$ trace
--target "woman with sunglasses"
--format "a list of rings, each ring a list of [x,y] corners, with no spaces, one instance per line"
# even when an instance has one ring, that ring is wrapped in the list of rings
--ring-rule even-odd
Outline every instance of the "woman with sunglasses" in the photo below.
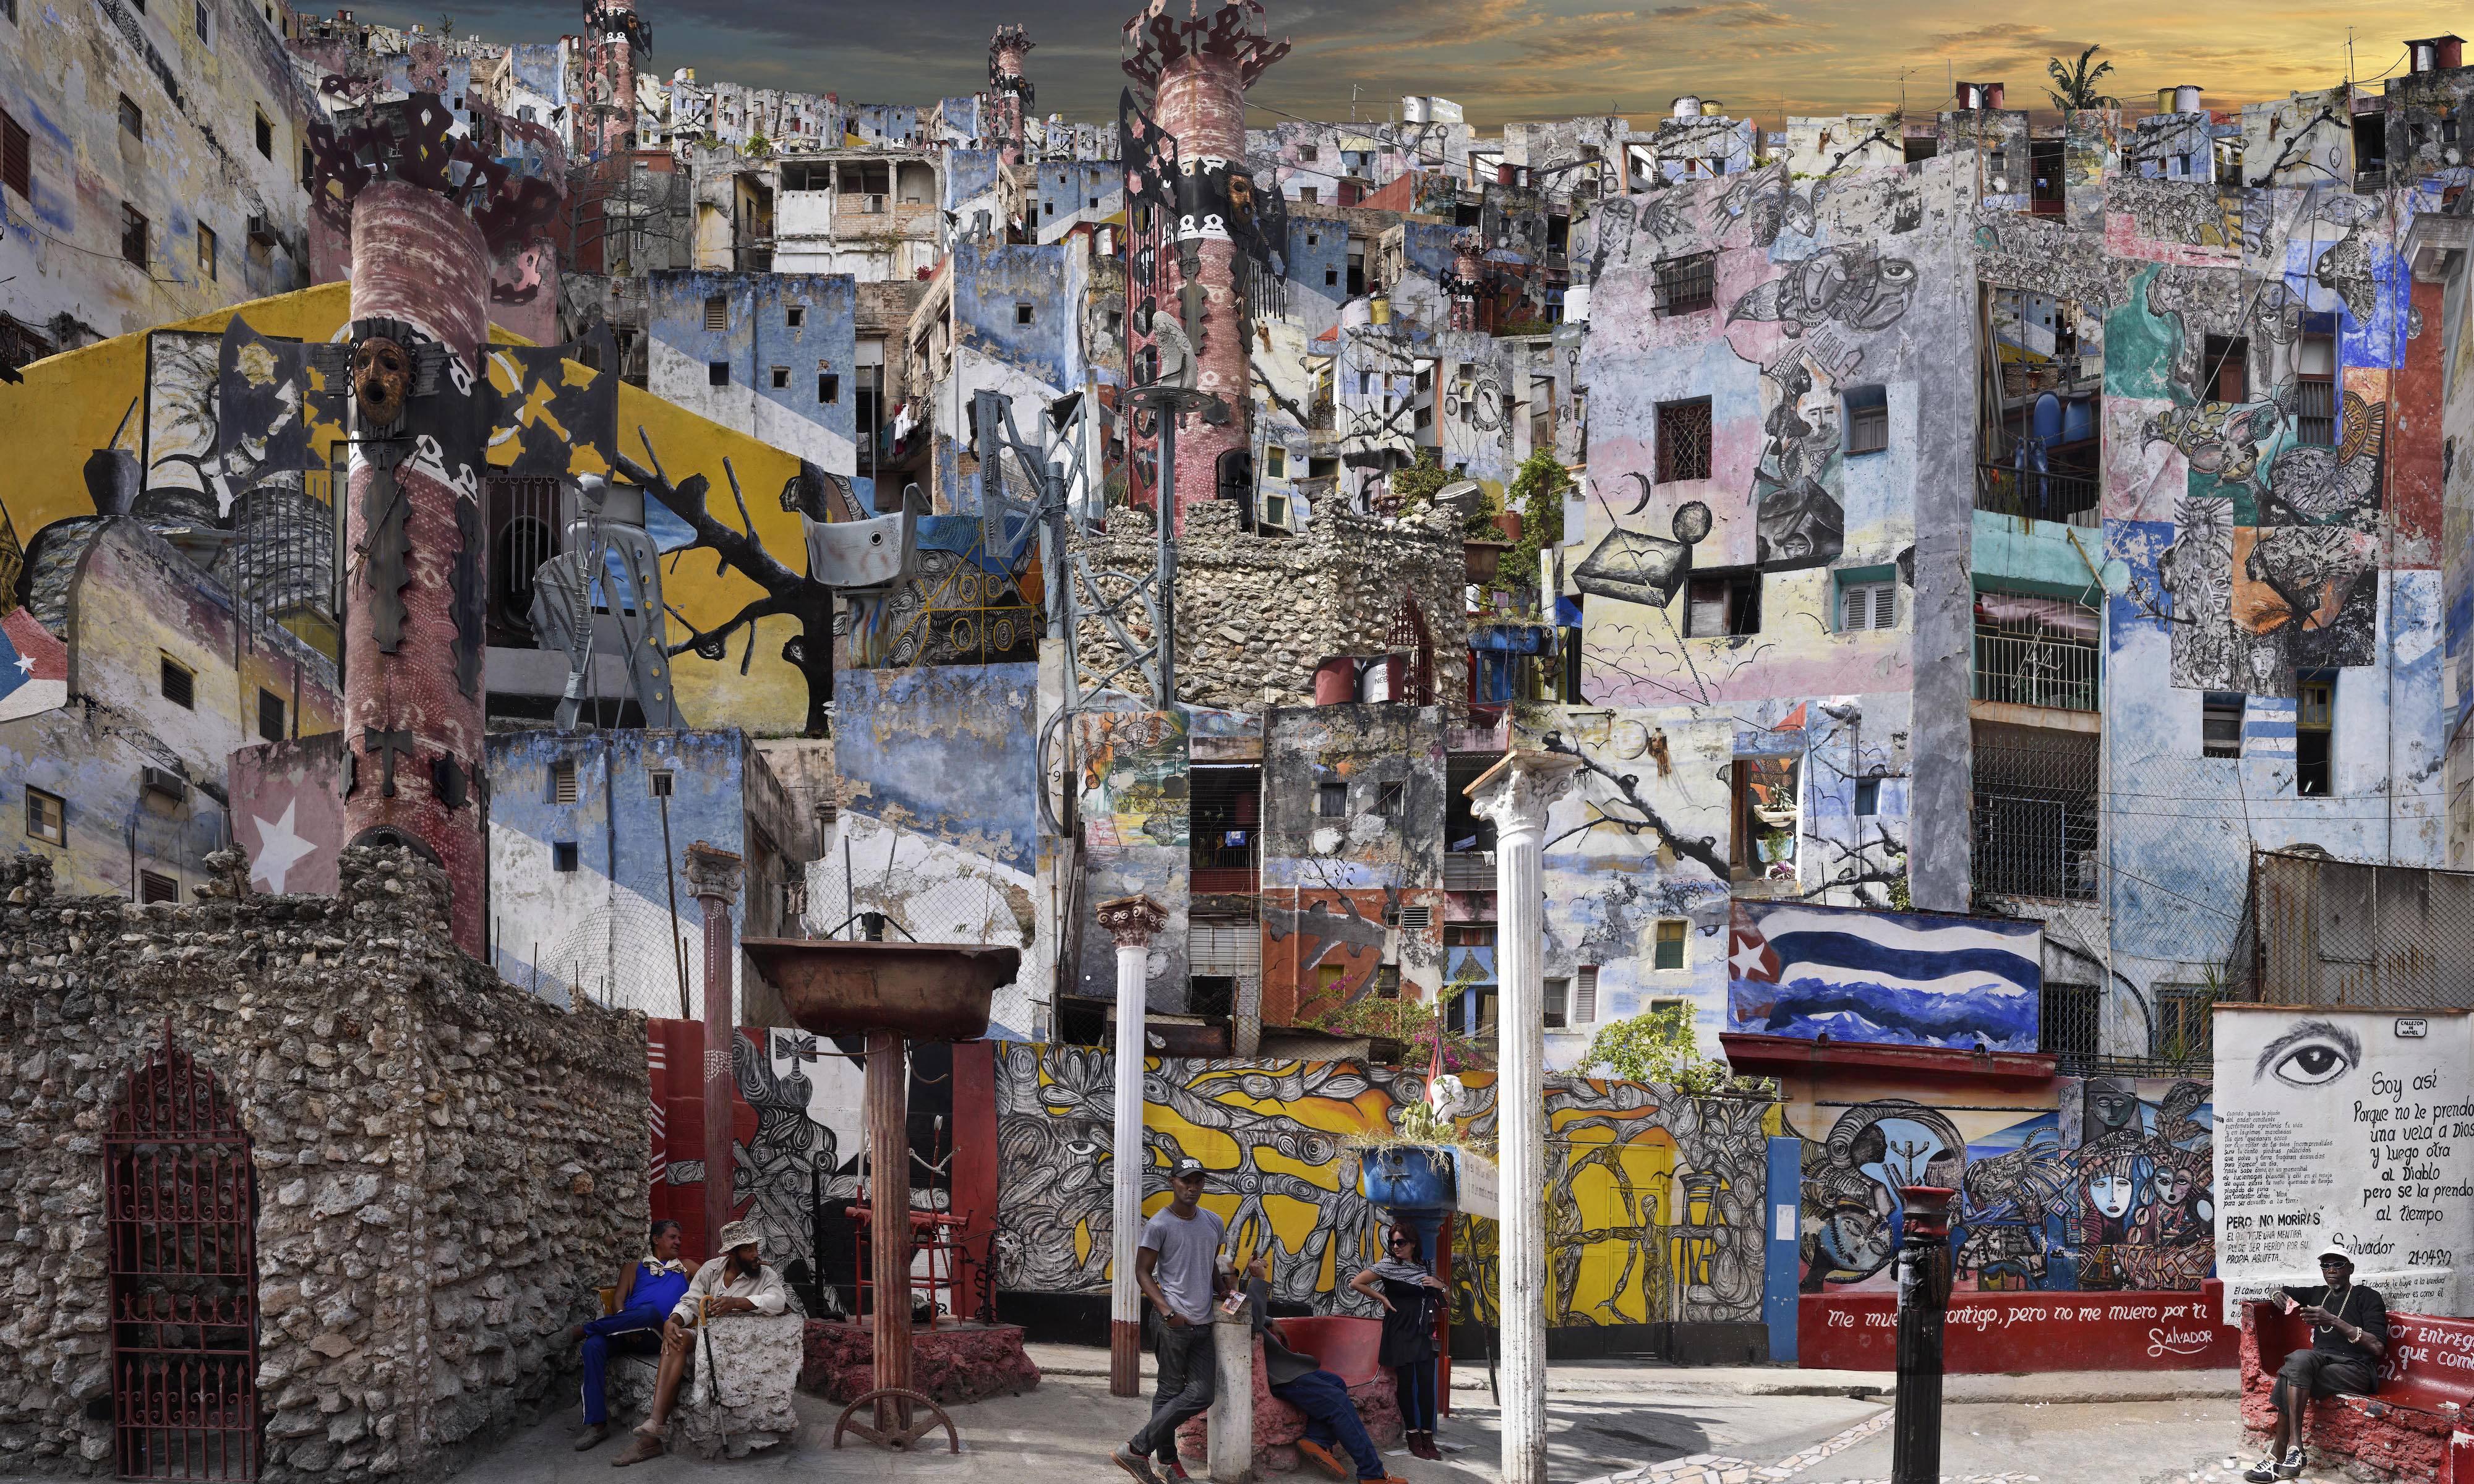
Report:
[[[1396,1227],[1389,1234],[1387,1258],[1357,1273],[1349,1281],[1351,1289],[1378,1303],[1385,1311],[1378,1362],[1395,1369],[1396,1393],[1411,1453],[1422,1459],[1440,1460],[1442,1456],[1434,1442],[1438,1409],[1436,1327],[1447,1298],[1443,1284],[1424,1266],[1415,1233]]]

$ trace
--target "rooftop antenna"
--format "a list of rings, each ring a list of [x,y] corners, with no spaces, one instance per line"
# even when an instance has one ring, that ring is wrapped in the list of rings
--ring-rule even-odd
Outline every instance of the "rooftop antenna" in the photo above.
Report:
[[[1362,84],[1352,84],[1351,88],[1350,110],[1350,119],[1353,125],[1357,120],[1357,100]]]

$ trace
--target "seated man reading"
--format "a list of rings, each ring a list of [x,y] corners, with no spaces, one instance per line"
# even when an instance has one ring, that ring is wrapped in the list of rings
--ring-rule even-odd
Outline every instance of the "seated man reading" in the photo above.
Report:
[[[1252,1311],[1252,1327],[1263,1345],[1268,1386],[1273,1396],[1301,1411],[1309,1420],[1298,1446],[1303,1455],[1334,1479],[1357,1479],[1363,1484],[1406,1484],[1388,1472],[1339,1376],[1320,1368],[1316,1357],[1291,1350],[1268,1321],[1269,1282],[1266,1260],[1258,1256],[1248,1265],[1247,1296]],[[1348,1453],[1354,1469],[1343,1464],[1331,1449],[1335,1442]]]
[[[2270,1394],[2277,1418],[2269,1454],[2244,1472],[2244,1478],[2257,1484],[2298,1478],[2305,1465],[2302,1426],[2304,1413],[2313,1398],[2341,1395],[2369,1395],[2375,1391],[2389,1338],[2388,1313],[2382,1296],[2374,1289],[2352,1282],[2354,1265],[2346,1249],[2332,1241],[2317,1257],[2323,1284],[2305,1288],[2284,1287],[2280,1301],[2285,1313],[2304,1315],[2314,1327],[2312,1348],[2289,1353]]]
[[[664,1219],[651,1224],[647,1253],[621,1275],[612,1314],[570,1328],[570,1339],[580,1343],[583,1371],[582,1402],[586,1429],[574,1448],[580,1452],[599,1445],[609,1434],[605,1387],[609,1355],[613,1352],[648,1352],[657,1350],[665,1320],[688,1289],[697,1267],[680,1260],[681,1230],[678,1221]]]
[[[650,1416],[635,1429],[638,1436],[628,1450],[613,1461],[615,1466],[627,1466],[662,1455],[662,1439],[688,1367],[698,1326],[712,1318],[749,1312],[778,1315],[787,1309],[789,1296],[780,1272],[761,1260],[758,1230],[753,1222],[736,1221],[723,1225],[716,1243],[725,1257],[702,1265],[671,1310],[663,1331],[662,1357]]]

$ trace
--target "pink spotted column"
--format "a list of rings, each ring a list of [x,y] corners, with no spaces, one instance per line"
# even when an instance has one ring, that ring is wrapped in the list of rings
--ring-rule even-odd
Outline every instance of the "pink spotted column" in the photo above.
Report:
[[[594,82],[577,147],[596,157],[623,156],[635,148],[637,117],[636,51],[649,49],[649,33],[636,12],[635,0],[603,0],[588,7],[589,59]]]
[[[352,773],[343,806],[347,842],[404,844],[436,860],[449,877],[453,936],[466,952],[483,954],[485,858],[476,779],[484,763],[483,684],[478,677],[476,634],[470,693],[458,680],[459,633],[453,610],[454,570],[466,535],[480,523],[464,509],[479,492],[460,493],[439,476],[444,470],[480,467],[477,431],[428,458],[411,439],[353,447],[345,519],[352,576],[346,595],[344,718]],[[465,383],[476,380],[487,323],[489,250],[473,221],[444,195],[400,181],[378,181],[352,200],[351,300],[353,323],[398,322],[443,347],[460,365]],[[403,516],[400,558],[389,519],[398,509]],[[440,373],[441,396],[454,395],[455,370]],[[366,414],[356,409],[356,433],[367,436]]]
[[[1026,156],[1026,109],[1031,91],[1024,69],[1026,54],[1035,45],[1019,24],[1000,27],[990,42],[990,83],[995,142],[1008,162],[1021,163]]]

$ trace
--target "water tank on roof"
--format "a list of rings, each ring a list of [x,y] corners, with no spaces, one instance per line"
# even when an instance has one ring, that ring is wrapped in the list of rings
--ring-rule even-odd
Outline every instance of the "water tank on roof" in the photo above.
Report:
[[[1672,116],[1678,120],[1686,120],[1700,117],[1702,110],[1702,100],[1696,95],[1681,95],[1674,100],[1672,106]]]

